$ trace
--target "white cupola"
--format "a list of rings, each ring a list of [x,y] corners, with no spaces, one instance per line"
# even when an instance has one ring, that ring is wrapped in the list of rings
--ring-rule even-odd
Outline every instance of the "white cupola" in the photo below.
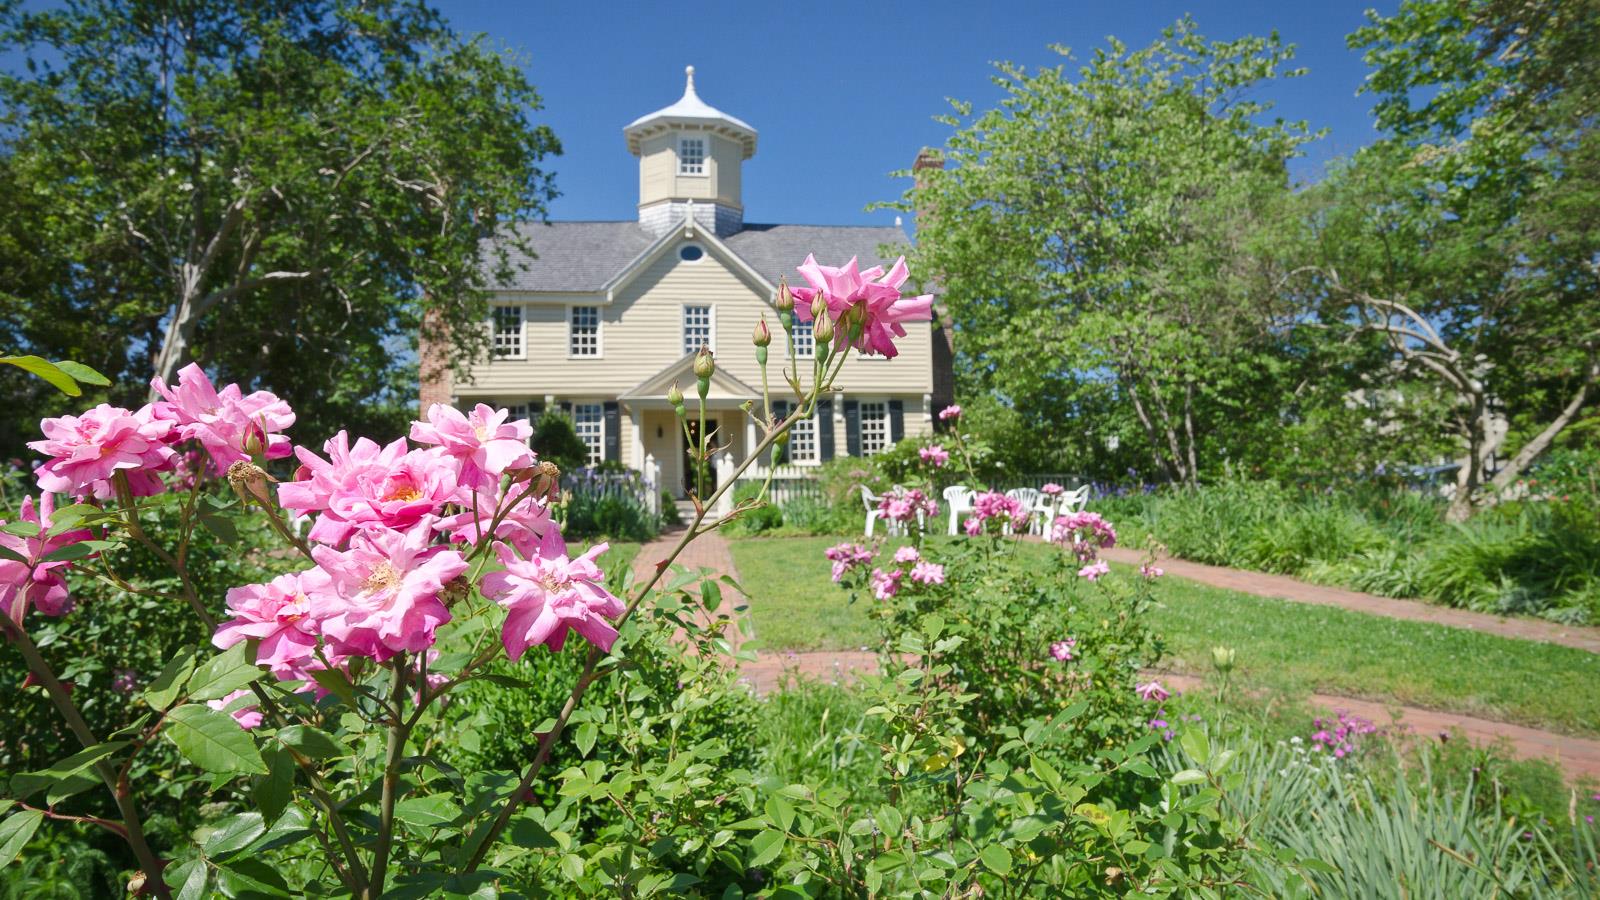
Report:
[[[639,222],[657,236],[692,215],[697,225],[723,237],[742,228],[741,163],[755,153],[758,134],[750,125],[703,102],[695,92],[694,66],[687,66],[685,93],[676,103],[636,119],[623,130],[630,151],[640,159]]]

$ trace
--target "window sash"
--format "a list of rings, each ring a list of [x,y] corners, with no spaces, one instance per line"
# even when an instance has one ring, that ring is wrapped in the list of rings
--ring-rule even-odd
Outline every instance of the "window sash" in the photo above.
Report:
[[[706,146],[703,138],[681,138],[679,145],[679,174],[686,175],[705,175],[705,168]]]
[[[588,451],[587,460],[590,466],[598,465],[604,458],[604,411],[601,403],[579,403],[573,405],[573,414],[574,428],[579,438],[584,441]]]
[[[702,346],[714,350],[712,307],[708,305],[687,305],[683,307],[682,321],[683,343],[685,353],[697,352]]]
[[[495,305],[492,310],[492,355],[497,358],[511,358],[523,356],[523,315],[522,307],[517,305]]]
[[[884,451],[889,445],[889,432],[888,409],[886,402],[862,402],[859,406],[859,431],[862,456],[869,456]]]
[[[802,322],[795,320],[791,333],[794,341],[795,354],[797,358],[812,358],[815,354],[815,344],[813,327],[814,323],[810,322]]]
[[[569,315],[569,355],[575,357],[597,357],[601,355],[599,337],[600,323],[599,308],[595,306],[572,306]]]
[[[797,420],[791,428],[789,440],[789,460],[793,463],[815,463],[819,461],[819,433],[817,416],[814,414],[809,417]]]

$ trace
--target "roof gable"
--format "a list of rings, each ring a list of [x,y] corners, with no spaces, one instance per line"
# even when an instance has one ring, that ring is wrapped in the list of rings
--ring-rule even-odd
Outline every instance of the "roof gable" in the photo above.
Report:
[[[667,392],[673,386],[694,385],[697,379],[693,371],[695,353],[690,352],[655,374],[619,395],[619,399],[628,401],[657,400],[664,404]],[[729,374],[722,368],[716,368],[711,376],[707,400],[732,400],[741,401],[761,396],[756,389]]]

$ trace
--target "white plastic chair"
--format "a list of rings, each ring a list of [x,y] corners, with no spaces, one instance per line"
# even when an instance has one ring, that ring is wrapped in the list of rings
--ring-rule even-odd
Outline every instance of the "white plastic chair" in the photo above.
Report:
[[[949,517],[948,534],[954,537],[958,532],[958,523],[961,514],[973,509],[973,499],[976,493],[969,488],[959,485],[954,485],[944,489],[942,496],[949,510]]]
[[[1051,524],[1059,513],[1060,505],[1060,495],[1052,496],[1041,491],[1029,509],[1030,517],[1030,533],[1041,536],[1047,535]]]
[[[866,485],[860,485],[859,487],[866,514],[864,529],[865,536],[870,538],[874,535],[876,523],[883,514],[878,505],[881,499],[878,495],[873,494]]]
[[[1033,526],[1033,510],[1041,494],[1037,489],[1029,488],[1016,488],[1005,491],[1006,496],[1019,501],[1023,509],[1028,512],[1028,527],[1031,533]],[[1002,533],[1011,534],[1013,529],[1011,523],[1006,522]]]
[[[1065,492],[1058,498],[1058,514],[1081,511],[1086,508],[1090,493],[1090,485],[1084,485],[1074,490]]]

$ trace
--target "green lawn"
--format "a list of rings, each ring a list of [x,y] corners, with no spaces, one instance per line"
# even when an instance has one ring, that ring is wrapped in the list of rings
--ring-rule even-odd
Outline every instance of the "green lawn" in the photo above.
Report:
[[[1237,648],[1236,685],[1280,691],[1334,693],[1434,708],[1582,734],[1600,734],[1600,655],[1553,645],[1497,637],[1471,631],[1251,596],[1168,577],[1156,583],[1163,607],[1154,614],[1154,625],[1169,645],[1168,668],[1202,674],[1210,670],[1210,646],[1221,644]],[[872,631],[863,608],[849,606],[847,593],[831,583],[823,552],[836,537],[734,540],[731,547],[744,584],[753,594],[750,604],[756,635],[768,649],[854,649],[870,642]],[[1038,544],[1023,546],[1023,552],[1054,552]]]

